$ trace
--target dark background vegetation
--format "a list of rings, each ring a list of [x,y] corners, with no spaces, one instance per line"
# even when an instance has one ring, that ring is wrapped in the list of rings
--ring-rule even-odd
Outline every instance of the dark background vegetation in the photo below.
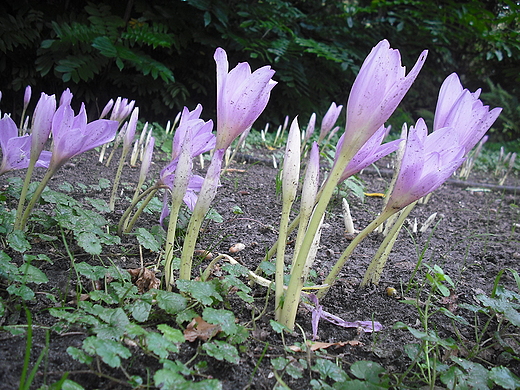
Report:
[[[396,124],[415,121],[419,115],[429,117],[434,109],[439,86],[447,75],[457,71],[465,86],[473,90],[482,86],[486,104],[505,107],[492,135],[496,141],[516,139],[520,133],[520,110],[518,104],[520,73],[520,1],[416,1],[412,0],[380,1],[301,0],[297,1],[267,0],[109,0],[105,1],[9,0],[0,4],[0,86],[3,96],[0,108],[15,115],[21,111],[23,91],[26,85],[31,85],[36,96],[41,92],[60,94],[68,86],[80,101],[86,101],[91,117],[97,115],[109,99],[119,96],[135,99],[143,119],[162,122],[173,118],[184,105],[193,108],[199,101],[204,107],[203,117],[214,116],[215,66],[212,57],[216,47],[221,46],[228,52],[231,68],[238,62],[248,61],[253,69],[268,64],[276,70],[275,79],[280,83],[273,91],[272,100],[261,120],[279,124],[286,115],[300,115],[302,125],[313,111],[322,116],[332,101],[345,105],[352,82],[363,60],[374,45],[384,38],[401,51],[404,63],[409,69],[423,49],[429,49],[429,58],[418,79],[397,113]]]

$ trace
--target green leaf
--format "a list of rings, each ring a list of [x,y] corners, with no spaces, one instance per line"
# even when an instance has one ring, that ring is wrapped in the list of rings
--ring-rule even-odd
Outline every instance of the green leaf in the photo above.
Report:
[[[16,230],[8,234],[7,239],[9,246],[10,247],[14,250],[18,252],[22,253],[31,249],[31,246],[26,237],[23,231],[19,230]]]
[[[66,379],[61,386],[60,390],[85,390],[84,387],[73,381],[68,379]]]
[[[317,359],[313,369],[319,372],[322,379],[330,378],[335,381],[346,381],[348,377],[344,370],[342,368],[330,361],[325,359]]]
[[[489,377],[494,383],[501,387],[505,389],[510,389],[512,390],[520,388],[520,378],[511,372],[508,368],[501,366],[497,367],[494,367],[490,369]]]
[[[102,250],[101,244],[99,238],[93,233],[84,231],[79,234],[77,238],[78,245],[82,247],[86,252],[92,255],[97,255],[101,254]]]
[[[26,282],[39,284],[48,282],[48,278],[47,277],[42,271],[35,267],[30,264],[25,264],[21,266],[20,266],[19,270],[25,275],[24,277]]]
[[[146,340],[147,349],[154,353],[162,359],[167,359],[170,353],[177,353],[179,350],[178,346],[160,334],[155,332],[151,332],[146,335],[145,341]]]
[[[89,364],[93,361],[93,357],[92,357],[87,354],[82,350],[75,347],[69,346],[66,350],[69,355],[74,359],[84,364]]]
[[[188,293],[195,299],[204,305],[209,306],[213,304],[213,299],[219,301],[223,301],[223,299],[217,290],[215,285],[212,281],[206,282],[187,280],[177,280],[176,284],[180,291]]]
[[[108,213],[111,211],[109,206],[107,202],[104,199],[94,198],[85,197],[85,200],[89,202],[97,211],[104,213]]]
[[[479,363],[475,363],[461,358],[455,357],[451,357],[452,360],[463,368],[467,372],[467,376],[466,380],[470,388],[477,390],[488,390],[492,384],[492,382],[489,378],[489,373],[487,369]]]
[[[147,230],[143,228],[138,228],[135,234],[139,242],[143,247],[152,251],[153,252],[158,252],[161,250],[161,246],[159,243],[151,233]]]
[[[179,294],[162,290],[153,290],[156,294],[156,299],[159,307],[167,312],[168,314],[175,315],[187,308],[187,302],[186,298]]]
[[[386,370],[382,366],[377,363],[370,361],[358,361],[353,363],[350,369],[353,375],[360,379],[364,379],[372,383],[376,383],[376,384],[381,382],[379,375],[381,374]]]
[[[272,320],[270,320],[270,324],[272,328],[275,332],[280,333],[280,334],[285,331],[289,333],[292,331],[286,326],[276,321]]]
[[[129,304],[129,309],[132,316],[135,320],[139,322],[143,322],[147,320],[149,316],[152,307],[151,303],[147,302],[143,300],[137,300],[130,305]]]
[[[222,331],[228,335],[232,335],[237,333],[238,327],[235,322],[235,316],[233,312],[223,309],[215,309],[208,307],[204,309],[202,316],[205,321],[212,324],[221,326]]]
[[[233,346],[224,341],[217,340],[213,340],[213,341],[203,344],[202,348],[211,356],[218,360],[224,361],[224,360],[234,364],[238,364],[240,360],[237,349]]]
[[[185,339],[183,333],[178,329],[173,328],[168,325],[164,324],[158,324],[157,329],[161,331],[166,339],[172,342],[177,343],[181,343],[185,341]]]
[[[89,336],[83,342],[83,348],[88,354],[92,355],[97,354],[105,363],[114,368],[121,366],[121,358],[126,359],[132,356],[130,350],[114,340],[106,339],[101,339],[97,337]]]
[[[18,286],[14,285],[10,285],[7,289],[7,290],[11,295],[15,295],[20,297],[24,300],[26,301],[30,301],[34,299],[35,295],[33,291],[28,287],[24,285]]]

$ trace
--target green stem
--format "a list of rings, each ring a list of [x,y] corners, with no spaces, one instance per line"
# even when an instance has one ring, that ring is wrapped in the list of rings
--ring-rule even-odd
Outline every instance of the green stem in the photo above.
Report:
[[[190,280],[192,268],[193,254],[202,223],[216,194],[225,149],[217,149],[214,153],[194,209],[188,225],[187,231],[181,255],[180,270],[179,278],[185,280]]]
[[[132,202],[128,208],[126,209],[121,218],[118,225],[118,235],[120,235],[124,232],[126,233],[129,232],[125,230],[127,225],[126,221],[129,217],[131,212],[135,207],[139,201],[149,194],[150,192],[155,190],[156,191],[162,187],[153,186],[155,187],[150,187],[142,193],[135,199]]]
[[[36,161],[32,161],[31,158],[26,174],[20,197],[18,204],[15,221],[14,228],[16,230],[21,230],[21,222],[23,210],[30,182],[35,165]]]
[[[20,230],[24,230],[26,224],[32,210],[39,199],[48,182],[53,175],[56,171],[56,168],[49,167],[45,175],[37,188],[34,193],[23,214],[21,218],[18,226],[15,226]]]
[[[321,224],[322,217],[325,212],[334,190],[339,180],[350,157],[346,156],[341,156],[334,166],[320,192],[320,196],[311,218],[300,249],[299,249],[297,257],[293,264],[290,281],[287,290],[280,322],[292,330],[294,327],[297,308],[299,303],[302,285],[303,287],[302,275],[306,262],[307,256],[311,249],[315,235]]]
[[[384,266],[399,234],[401,228],[404,222],[416,204],[417,201],[404,208],[395,223],[393,224],[391,229],[381,244],[374,256],[366,271],[362,282],[361,283],[360,287],[364,287],[369,283],[378,284]]]
[[[318,299],[322,299],[331,287],[335,282],[341,270],[351,254],[358,244],[395,212],[391,210],[390,211],[386,210],[381,214],[356,236],[344,251],[341,256],[331,270],[328,276],[324,280],[323,284],[327,286],[325,289],[320,290],[317,294]]]
[[[175,242],[175,238],[176,226],[180,207],[182,202],[182,197],[180,202],[172,201],[167,234],[165,248],[165,282],[167,291],[172,291],[173,273],[172,263],[173,261],[173,250]]]
[[[115,201],[117,196],[117,192],[122,173],[124,162],[129,151],[129,149],[127,148],[123,148],[122,154],[119,163],[113,185],[109,202],[109,207],[111,211],[114,211],[115,207]]]
[[[281,318],[282,308],[282,300],[284,293],[284,277],[285,255],[285,249],[287,240],[289,219],[290,210],[292,205],[292,201],[284,201],[282,207],[282,212],[281,216],[278,240],[276,260],[275,271],[275,318],[277,321]]]
[[[142,203],[138,209],[128,222],[129,217],[129,213],[123,216],[120,222],[120,225],[122,221],[124,226],[122,226],[124,233],[128,233],[131,231],[137,220],[142,213],[145,208],[148,204],[153,198],[160,187],[153,186],[142,193],[144,194],[148,193],[148,196],[144,199]],[[131,211],[143,197],[142,194],[136,198],[128,209]],[[118,231],[119,233],[119,226]]]

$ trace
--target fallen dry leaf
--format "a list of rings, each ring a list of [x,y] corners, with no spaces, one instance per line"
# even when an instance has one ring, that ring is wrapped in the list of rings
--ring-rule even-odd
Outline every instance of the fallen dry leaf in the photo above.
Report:
[[[138,292],[141,293],[147,292],[151,289],[158,289],[160,286],[160,280],[155,276],[155,272],[147,268],[137,268],[135,269],[127,269],[127,272],[129,272],[132,278],[132,282],[138,287]]]
[[[217,334],[221,329],[220,325],[210,324],[205,321],[199,316],[194,318],[187,327],[184,332],[184,336],[186,340],[192,342],[198,339],[205,341],[209,340]]]
[[[342,341],[333,343],[317,342],[312,342],[310,343],[310,347],[311,351],[315,351],[319,349],[324,349],[328,348],[332,346],[339,347],[350,345],[351,346],[361,346],[364,344],[357,340],[350,340],[348,341]],[[289,347],[292,351],[297,352],[302,352],[301,348],[297,346],[291,346]]]

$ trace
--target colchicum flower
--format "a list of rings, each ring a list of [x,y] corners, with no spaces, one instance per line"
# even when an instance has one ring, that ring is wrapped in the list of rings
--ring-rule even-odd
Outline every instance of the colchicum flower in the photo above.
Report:
[[[386,128],[383,124],[362,147],[350,161],[344,171],[340,179],[340,182],[359,172],[380,159],[397,150],[402,139],[395,140],[381,145],[381,143],[389,132],[390,127]],[[341,150],[343,142],[344,136],[342,134],[336,146],[337,150]]]
[[[100,119],[87,123],[87,117],[84,104],[82,104],[78,115],[74,117],[74,112],[69,104],[64,104],[57,109],[52,122],[52,132],[54,140],[53,153],[50,165],[55,171],[66,162],[73,157],[82,153],[111,141],[114,139],[119,124],[115,121]]]
[[[382,40],[372,50],[365,60],[355,80],[350,93],[347,105],[346,124],[342,152],[352,157],[373,134],[384,124],[395,110],[402,99],[415,80],[426,59],[427,49],[421,53],[416,63],[409,73],[405,76],[405,67],[401,65],[401,59],[400,52],[396,49],[391,49],[388,40]]]
[[[414,127],[410,128],[405,150],[396,182],[385,209],[389,211],[398,211],[436,189],[450,177],[459,166],[464,162],[465,147],[459,143],[459,139],[455,129],[448,127],[441,128],[429,134],[424,120],[420,118]]]
[[[2,152],[2,162],[0,166],[0,175],[12,170],[27,168],[29,166],[32,140],[33,135],[18,136],[18,128],[14,121],[9,116],[5,115],[0,121],[0,145]],[[42,151],[34,167],[48,167],[51,157],[51,152]]]
[[[322,121],[318,143],[320,143],[325,137],[333,128],[341,112],[343,105],[337,106],[335,102],[333,102],[324,116]]]
[[[44,93],[43,92],[36,106],[33,117],[31,131],[32,138],[31,147],[31,160],[35,160],[38,159],[49,137],[53,118],[56,110],[56,99],[54,94],[50,96]]]
[[[191,159],[214,148],[216,141],[215,135],[212,133],[213,123],[211,120],[205,121],[199,118],[203,107],[199,104],[192,112],[185,107],[182,114],[179,126],[174,135],[172,148],[174,156],[172,160],[166,167],[161,170],[158,185],[165,185],[171,189],[173,188],[176,172],[182,148],[187,140],[190,144],[183,147],[190,147],[189,151]],[[197,194],[200,190],[202,186],[203,178],[197,175],[192,175],[189,180],[187,188],[183,200],[190,210],[193,211],[197,198]],[[166,192],[163,201],[163,207],[160,219],[161,225],[164,218],[169,214],[168,203],[168,196]]]
[[[503,108],[495,108],[490,111],[488,106],[484,106],[479,98],[481,90],[479,89],[472,93],[461,85],[458,75],[452,72],[444,81],[440,89],[435,115],[433,130],[436,131],[441,128],[446,127],[452,127],[458,134],[460,144],[464,147],[466,156],[480,140],[495,121],[501,112]]]
[[[226,52],[221,48],[217,48],[214,55],[217,66],[217,136],[216,149],[225,149],[230,146],[234,139],[253,124],[266,107],[272,89],[277,83],[271,79],[275,72],[268,66],[261,67],[252,73],[249,64],[245,62],[239,64],[228,73],[229,65]]]

